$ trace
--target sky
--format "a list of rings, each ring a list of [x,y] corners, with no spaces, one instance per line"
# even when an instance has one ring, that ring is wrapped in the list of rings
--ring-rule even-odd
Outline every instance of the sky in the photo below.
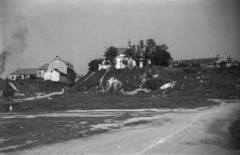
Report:
[[[138,44],[140,40],[154,39],[158,45],[165,44],[169,47],[168,51],[174,60],[196,58],[206,58],[219,56],[225,58],[229,56],[240,60],[240,14],[240,0],[0,0],[0,53],[3,51],[8,51],[6,58],[4,71],[1,72],[3,77],[9,74],[18,68],[37,68],[51,61],[57,56],[64,60],[73,64],[75,72],[79,75],[85,75],[88,70],[88,64],[91,60],[103,57],[105,50],[104,46],[127,47],[129,38],[133,44]]]

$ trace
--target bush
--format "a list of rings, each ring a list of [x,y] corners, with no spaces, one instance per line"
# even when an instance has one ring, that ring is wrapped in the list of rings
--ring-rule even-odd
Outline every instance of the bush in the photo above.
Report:
[[[198,73],[198,69],[194,68],[184,68],[183,71],[187,74],[189,74]]]
[[[9,84],[8,81],[6,85],[5,83],[5,89],[3,91],[3,96],[7,98],[9,98],[13,96],[14,96],[15,91],[13,89]]]
[[[149,89],[154,90],[158,89],[161,85],[160,81],[158,80],[160,79],[153,78],[155,79],[150,79],[145,82],[144,87],[144,88],[148,88]]]
[[[137,87],[132,83],[127,83],[122,86],[122,87],[124,91],[131,91],[136,89]]]
[[[30,79],[34,80],[38,79],[38,77],[34,75],[30,75]]]

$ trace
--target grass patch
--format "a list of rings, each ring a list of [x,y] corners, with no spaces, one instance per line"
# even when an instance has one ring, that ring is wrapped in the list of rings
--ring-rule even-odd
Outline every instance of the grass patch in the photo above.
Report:
[[[0,136],[1,138],[1,142],[0,151],[5,152],[9,152],[23,149],[30,148],[41,145],[45,145],[64,141],[73,139],[77,139],[87,137],[95,134],[104,133],[108,131],[108,129],[96,129],[91,127],[91,125],[104,124],[106,119],[109,119],[119,121],[125,120],[134,117],[129,115],[125,115],[118,118],[118,117],[109,116],[107,117],[42,117],[24,118],[24,116],[21,118],[10,118],[2,119],[0,128],[1,128]]]

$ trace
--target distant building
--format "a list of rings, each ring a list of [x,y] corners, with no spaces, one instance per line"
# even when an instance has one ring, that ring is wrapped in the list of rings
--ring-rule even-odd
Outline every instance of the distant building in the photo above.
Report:
[[[32,76],[37,76],[37,68],[18,68],[18,69],[11,73],[8,78],[11,80],[22,79],[29,79],[31,75]]]
[[[221,62],[221,66],[224,67],[238,66],[240,66],[239,62],[240,64],[240,62],[232,58],[231,58],[230,54],[229,57],[228,57],[223,61]]]
[[[118,51],[118,55],[115,60],[116,62],[115,68],[119,69],[124,68],[126,67],[126,65],[122,62],[125,61],[129,62],[128,63],[128,65],[127,66],[132,66],[133,68],[136,64],[137,63],[133,60],[129,58],[126,58],[124,52],[128,50],[130,47],[131,49],[131,42],[129,38],[129,46],[127,48],[123,47],[115,47],[117,50]],[[106,65],[105,63],[105,59],[102,63],[103,64],[99,64],[99,70],[104,69],[106,69],[110,67],[110,65]],[[105,51],[109,50],[107,49],[109,48],[105,47]]]
[[[57,57],[50,62],[51,63],[46,63],[42,66],[38,68],[30,68],[18,69],[9,75],[9,79],[13,80],[20,79],[27,79],[31,77],[29,76],[35,76],[39,78],[43,78],[44,80],[48,80],[65,82],[69,82],[71,77],[74,76],[76,76],[76,74],[73,69],[73,65],[71,63],[63,61],[63,60],[58,57],[60,56],[55,56]]]
[[[209,58],[192,59],[177,60],[173,61],[173,64],[171,65],[175,66],[181,63],[187,64],[191,66],[191,65],[196,64],[200,64],[202,68],[203,67],[229,67],[234,65],[238,66],[239,64],[239,62],[235,60],[234,60],[229,56],[228,58],[224,59],[223,57],[219,57],[219,54],[217,57]]]
[[[70,81],[71,76],[76,76],[76,74],[73,69],[73,65],[71,63],[67,62],[66,62],[63,60],[58,57],[60,56],[56,56],[56,58],[52,60],[49,64],[47,71],[52,70],[56,70],[60,73],[61,73],[61,76],[66,75],[67,79],[67,81]],[[48,79],[45,79],[46,75],[45,77],[44,75],[44,80],[46,80]],[[59,81],[61,79],[63,79],[59,77]],[[60,76],[60,74],[58,75]]]

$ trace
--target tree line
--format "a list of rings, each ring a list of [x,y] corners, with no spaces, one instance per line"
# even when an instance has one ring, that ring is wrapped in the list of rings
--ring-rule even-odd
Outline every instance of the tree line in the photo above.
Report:
[[[123,64],[128,65],[128,61],[125,60],[129,59],[133,59],[136,63],[136,67],[140,68],[139,67],[142,62],[143,67],[152,66],[158,66],[167,67],[170,65],[170,61],[172,61],[172,59],[171,55],[168,51],[169,47],[165,44],[159,45],[158,46],[154,40],[155,39],[149,39],[145,42],[141,39],[138,44],[130,47],[124,52],[125,56],[123,60]],[[100,59],[95,59],[89,62],[88,67],[89,65],[89,71],[96,71],[98,70],[98,66],[104,62],[105,65],[109,65],[113,68],[116,64],[116,58],[119,54],[117,49],[113,45],[106,50],[104,54],[104,58]]]

